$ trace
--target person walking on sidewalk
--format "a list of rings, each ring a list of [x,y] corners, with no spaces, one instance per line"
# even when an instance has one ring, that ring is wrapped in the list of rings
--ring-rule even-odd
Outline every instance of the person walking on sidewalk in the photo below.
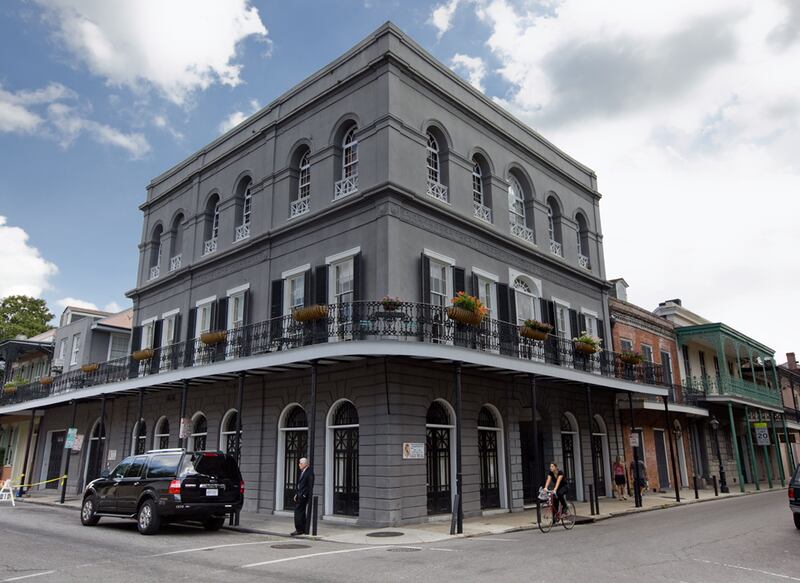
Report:
[[[625,466],[621,463],[621,459],[618,455],[612,469],[614,477],[614,485],[616,492],[616,498],[619,500],[626,500],[625,491],[626,480],[625,471]]]
[[[300,472],[296,486],[296,492],[294,498],[295,505],[294,514],[295,531],[289,536],[296,536],[307,533],[307,508],[313,492],[314,478],[314,473],[310,466],[307,458],[304,457],[299,460],[298,465]]]

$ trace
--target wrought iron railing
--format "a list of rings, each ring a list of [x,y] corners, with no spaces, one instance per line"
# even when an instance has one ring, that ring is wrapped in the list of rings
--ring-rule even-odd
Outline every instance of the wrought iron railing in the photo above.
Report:
[[[154,375],[169,371],[331,342],[350,341],[420,342],[465,348],[554,366],[552,376],[558,376],[557,367],[565,367],[604,377],[614,378],[642,384],[668,387],[661,365],[649,362],[633,364],[623,362],[619,354],[605,349],[589,354],[580,351],[572,340],[549,335],[543,340],[533,340],[520,336],[519,325],[486,318],[477,326],[456,322],[450,318],[447,308],[426,304],[405,302],[386,310],[382,302],[355,302],[326,305],[327,315],[315,321],[298,322],[290,315],[229,330],[223,334],[213,335],[215,343],[207,343],[198,338],[135,353],[136,360],[133,355],[101,363],[89,373],[79,369],[53,377],[47,385],[39,381],[18,387],[15,391],[0,395],[0,406],[66,393],[87,387]],[[358,352],[357,346],[353,346],[353,354]]]
[[[473,201],[473,213],[475,217],[488,223],[492,223],[492,212],[490,208],[476,201]]]
[[[149,278],[151,280],[156,279],[159,277],[160,273],[160,267],[157,265],[150,267]]]
[[[449,199],[448,190],[447,186],[437,182],[428,179],[427,184],[427,195],[446,203],[449,203]]]
[[[236,227],[235,232],[235,242],[239,242],[250,237],[250,231],[249,224],[243,224]]]
[[[780,392],[776,389],[753,383],[737,378],[728,378],[705,376],[685,380],[682,387],[683,394],[687,401],[699,401],[711,396],[720,396],[739,397],[774,406],[782,407],[782,400]]]
[[[585,255],[579,253],[578,258],[578,263],[579,267],[586,269],[590,269],[590,266],[589,257]]]
[[[172,272],[177,270],[181,268],[182,262],[182,254],[177,255],[170,258],[169,267],[169,271]]]
[[[338,181],[335,184],[334,200],[337,200],[357,191],[358,189],[358,176],[357,174]]]
[[[534,243],[534,234],[533,230],[524,225],[511,221],[510,224],[510,233],[514,236],[524,240],[530,243]]]
[[[211,239],[204,242],[204,246],[203,255],[207,255],[213,253],[217,250],[217,237]]]
[[[561,243],[551,238],[549,242],[550,246],[550,250],[552,254],[559,256],[563,256],[562,245]]]
[[[310,201],[308,197],[304,197],[297,200],[291,202],[290,207],[290,218],[294,218],[309,212],[310,210]]]

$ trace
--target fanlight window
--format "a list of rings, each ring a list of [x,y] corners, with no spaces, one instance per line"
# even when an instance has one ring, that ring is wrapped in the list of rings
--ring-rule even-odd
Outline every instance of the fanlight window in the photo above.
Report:
[[[343,401],[338,407],[334,416],[333,425],[337,426],[348,425],[357,425],[359,422],[357,410],[353,404],[348,401]]]
[[[432,425],[450,425],[450,416],[445,406],[441,403],[437,401],[434,401],[429,408],[427,414],[426,423]]]

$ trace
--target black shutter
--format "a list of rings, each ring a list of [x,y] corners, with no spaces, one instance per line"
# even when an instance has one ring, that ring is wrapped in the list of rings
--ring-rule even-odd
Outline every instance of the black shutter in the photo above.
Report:
[[[184,366],[188,367],[192,365],[196,344],[197,346],[197,341],[195,338],[195,333],[197,312],[197,308],[195,307],[189,310],[187,321],[187,326],[186,339],[184,353]]]
[[[189,310],[187,321],[186,337],[187,341],[195,338],[196,319],[197,313],[197,308],[195,307]]]
[[[152,348],[154,349],[155,353],[150,360],[150,373],[153,374],[157,373],[159,369],[161,358],[161,349],[160,351],[162,336],[163,324],[163,320],[158,320],[154,323],[153,332],[153,337]]]
[[[420,282],[421,296],[420,301],[424,304],[430,304],[430,259],[423,253],[421,257],[421,277]]]
[[[496,286],[497,299],[498,303],[497,308],[498,330],[500,345],[501,354],[510,354],[512,349],[515,336],[514,334],[516,318],[511,316],[509,287],[505,284],[498,283]]]
[[[142,347],[140,345],[141,341],[142,331],[142,326],[136,326],[132,328],[131,343],[131,352],[138,350]]]
[[[466,291],[465,273],[465,269],[459,267],[453,266],[453,279],[454,295],[456,295],[461,291]]]
[[[174,369],[178,368],[179,361],[178,360],[180,352],[178,345],[181,337],[181,315],[177,313],[174,317],[174,322],[172,346],[170,349],[170,354],[168,355],[171,368]]]
[[[540,310],[541,318],[542,322],[555,326],[555,324],[550,316],[550,308],[548,300],[540,297]]]
[[[318,304],[327,305],[329,302],[328,291],[329,265],[321,265],[316,268],[314,277],[315,291],[315,302]]]
[[[475,297],[479,297],[479,282],[478,277],[475,273],[471,273],[471,286],[470,293],[474,295]]]
[[[284,280],[273,280],[271,286],[271,299],[270,316],[271,320],[270,331],[271,341],[274,343],[279,338],[283,337],[282,330],[283,302],[284,290]]]
[[[212,321],[216,327],[211,330],[227,330],[227,322],[229,297],[224,297],[217,300],[215,308],[215,313]]]
[[[313,289],[313,285],[312,270],[307,270],[304,275],[304,292],[303,305],[307,307],[314,304]]]
[[[605,336],[604,321],[599,319],[596,322],[597,330],[597,334],[601,341],[601,347],[606,350],[610,350],[613,348],[610,346],[606,346],[605,341]]]
[[[585,315],[581,313],[578,317],[579,321],[579,329],[581,332],[587,330],[586,321]]]
[[[250,290],[246,289],[242,295],[243,309],[242,307],[243,318],[242,318],[244,327],[250,323]]]
[[[360,252],[353,256],[353,295],[354,301],[360,301],[366,298],[363,289],[362,274],[362,262],[363,260]]]
[[[570,309],[568,311],[570,322],[570,338],[575,338],[581,334],[582,330],[577,329],[579,328],[578,315],[576,310]]]

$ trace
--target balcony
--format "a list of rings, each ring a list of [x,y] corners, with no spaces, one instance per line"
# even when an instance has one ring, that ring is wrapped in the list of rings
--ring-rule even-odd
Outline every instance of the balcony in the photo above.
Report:
[[[739,398],[759,404],[781,408],[783,405],[780,391],[737,378],[728,378],[705,376],[685,380],[682,389],[685,401],[694,402],[723,397]]]
[[[440,183],[429,180],[427,182],[427,195],[436,199],[442,202],[449,204],[449,199],[448,190],[447,186]]]
[[[478,202],[474,201],[473,204],[473,213],[474,217],[491,224],[492,222],[492,213],[491,209]]]
[[[578,263],[579,267],[586,269],[590,269],[590,265],[589,258],[583,254],[579,254],[578,257]]]
[[[160,268],[158,265],[151,267],[149,273],[149,280],[154,280],[158,278],[160,274]]]
[[[358,175],[354,175],[338,181],[335,184],[334,200],[338,200],[353,193],[357,192],[358,188]]]
[[[235,232],[235,237],[234,242],[239,242],[246,239],[250,237],[250,231],[249,224],[243,224],[236,227]]]
[[[310,201],[308,197],[304,197],[297,200],[291,202],[290,207],[290,214],[289,218],[292,219],[307,213],[310,211]]]
[[[181,268],[182,262],[182,254],[179,254],[170,258],[169,267],[169,272],[175,271]]]
[[[549,244],[551,253],[556,256],[563,257],[562,244],[554,239],[550,239]]]
[[[217,251],[217,237],[211,239],[204,242],[203,255],[204,256],[208,255]]]
[[[85,373],[78,369],[56,376],[50,385],[42,385],[39,381],[20,386],[14,393],[0,395],[0,406],[67,394],[84,388],[115,383],[220,362],[294,350],[307,351],[309,346],[330,343],[345,347],[350,354],[359,354],[358,342],[384,342],[387,349],[400,346],[397,342],[455,347],[506,359],[496,364],[509,366],[514,361],[536,362],[546,369],[548,376],[559,377],[561,368],[585,372],[587,381],[591,383],[591,375],[668,389],[661,366],[653,363],[625,364],[618,354],[604,349],[591,355],[578,351],[571,340],[550,335],[542,341],[520,337],[518,325],[486,318],[476,327],[449,320],[447,308],[419,303],[403,303],[394,310],[385,310],[381,302],[353,302],[327,306],[327,316],[312,322],[297,322],[289,315],[229,330],[224,340],[216,345],[206,345],[196,338],[155,349],[148,359],[137,361],[129,356],[101,363],[95,372]],[[336,343],[337,340],[349,340],[345,343]]]
[[[510,231],[511,235],[519,238],[529,243],[534,244],[534,234],[533,230],[525,226],[511,221],[510,226]]]

